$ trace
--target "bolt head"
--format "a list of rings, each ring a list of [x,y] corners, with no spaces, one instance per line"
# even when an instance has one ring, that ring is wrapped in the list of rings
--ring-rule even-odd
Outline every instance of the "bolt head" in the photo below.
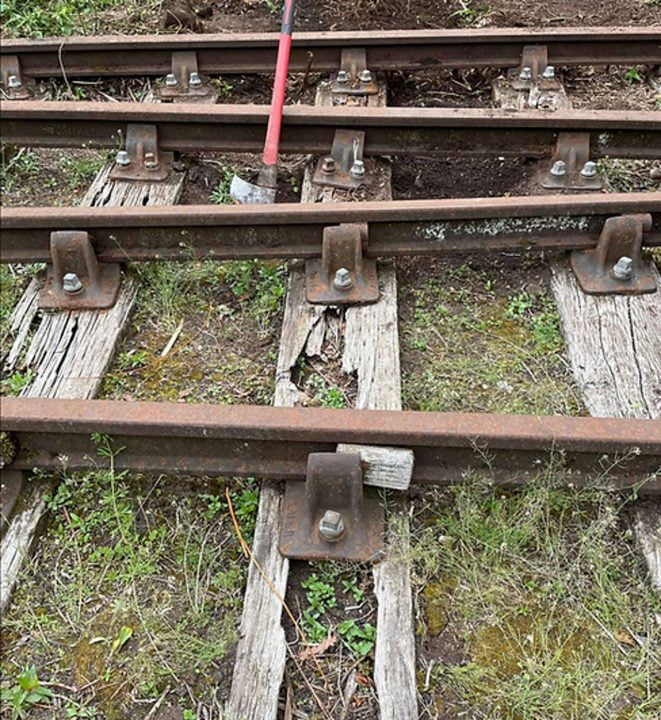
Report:
[[[345,526],[342,514],[336,511],[330,510],[326,510],[319,523],[319,533],[322,539],[328,542],[337,542],[343,534],[345,530]]]
[[[364,161],[356,159],[353,163],[350,173],[354,179],[363,179],[366,173]]]
[[[554,66],[550,65],[549,65],[544,68],[542,75],[543,79],[554,79],[555,77],[555,70]]]
[[[17,89],[23,86],[20,78],[15,75],[10,75],[7,80],[8,87],[11,89]]]
[[[117,165],[126,166],[130,165],[131,161],[129,154],[126,150],[121,150],[117,152],[115,160]]]
[[[326,174],[332,174],[336,172],[336,164],[334,159],[330,156],[325,157],[322,163],[322,172]]]
[[[597,163],[593,161],[587,161],[584,165],[581,171],[581,176],[588,178],[592,178],[596,177],[597,173]]]
[[[202,85],[202,79],[198,72],[191,72],[189,75],[189,83],[190,87],[198,87]]]
[[[373,78],[371,71],[369,69],[365,69],[360,72],[359,78],[360,82],[367,84],[367,83],[371,83]]]
[[[566,167],[566,163],[561,160],[557,160],[553,165],[550,171],[551,175],[558,177],[562,177],[566,175],[567,168]]]
[[[339,70],[336,79],[339,84],[344,84],[348,83],[349,79],[348,71],[344,70]]]
[[[178,83],[176,76],[172,73],[170,73],[166,75],[165,80],[165,85],[168,87],[175,87]]]
[[[351,272],[346,268],[340,268],[336,271],[333,284],[336,289],[341,290],[346,290],[350,289],[353,285],[353,280]]]
[[[154,153],[150,152],[146,152],[144,156],[144,167],[147,169],[153,169],[158,168],[159,164]]]
[[[76,273],[67,273],[63,275],[62,282],[62,286],[65,293],[71,294],[75,294],[79,292],[83,289],[83,285],[80,279]]]
[[[625,281],[631,279],[633,272],[633,259],[627,256],[622,256],[613,267],[612,274],[616,279]]]
[[[519,80],[523,81],[527,81],[532,79],[532,70],[530,67],[526,66],[520,70],[519,76]]]

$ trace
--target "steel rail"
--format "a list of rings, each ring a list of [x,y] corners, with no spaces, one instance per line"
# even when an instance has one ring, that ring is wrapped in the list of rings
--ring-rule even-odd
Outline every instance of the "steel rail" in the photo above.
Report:
[[[406,255],[439,255],[459,251],[534,250],[575,250],[595,247],[606,219],[618,214],[652,214],[652,231],[643,235],[646,246],[661,246],[661,192],[628,194],[490,198],[350,203],[219,206],[92,208],[5,208],[0,215],[0,262],[25,263],[50,261],[50,232],[66,230],[81,230],[89,233],[99,260],[110,262],[157,260],[187,260],[192,258],[237,259],[307,258],[320,256],[324,227],[345,223],[368,224],[368,241],[364,249],[366,257],[390,257]]]
[[[295,33],[290,66],[293,72],[330,71],[339,69],[341,52],[345,48],[365,48],[368,66],[372,71],[417,70],[429,68],[516,67],[520,62],[524,46],[543,45],[548,48],[549,63],[559,66],[616,64],[661,64],[661,27],[627,27],[623,28],[572,28],[537,30],[524,29],[430,30]],[[4,39],[0,51],[3,56],[18,55],[23,73],[28,77],[83,77],[164,75],[171,71],[173,51],[196,51],[199,71],[205,74],[272,73],[274,69],[278,35],[274,33],[252,34],[70,37],[34,40]]]
[[[106,461],[98,453],[91,433],[100,433],[111,437],[116,469],[143,472],[253,476],[269,479],[304,479],[308,454],[315,452],[334,452],[337,443],[360,443],[411,448],[415,456],[413,482],[425,484],[442,484],[460,481],[468,469],[489,470],[496,482],[521,485],[546,466],[552,457],[567,470],[566,481],[579,486],[598,480],[621,488],[645,482],[644,491],[661,492],[661,420],[473,414],[208,405],[29,398],[2,398],[3,428],[15,442],[16,452],[10,469],[61,469],[80,470],[103,466]]]
[[[661,159],[661,120],[655,111],[564,111],[551,114],[483,109],[342,107],[291,106],[285,108],[281,148],[283,153],[329,153],[337,128],[353,128],[366,131],[365,155],[435,155],[543,157],[552,154],[559,131],[589,133],[592,157]],[[262,149],[269,107],[256,105],[173,105],[133,103],[6,101],[1,107],[2,135],[5,142],[24,146],[118,148],[130,122],[156,125],[160,149],[182,151],[258,152]]]

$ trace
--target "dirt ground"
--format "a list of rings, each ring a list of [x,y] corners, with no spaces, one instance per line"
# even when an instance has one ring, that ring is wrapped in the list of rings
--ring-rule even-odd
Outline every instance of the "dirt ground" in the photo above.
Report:
[[[413,493],[411,507],[413,576],[421,717],[427,720],[656,720],[661,713],[657,643],[661,642],[661,605],[650,589],[624,512],[632,499],[600,492],[561,490],[562,467],[554,457],[529,489],[504,493],[483,477],[470,477],[462,487]],[[98,472],[75,477],[63,471],[45,532],[3,624],[2,685],[7,695],[28,681],[31,666],[51,696],[21,708],[29,719],[184,720],[220,718],[228,692],[247,567],[236,534],[251,538],[258,494],[256,484],[132,477]],[[558,315],[548,289],[548,256],[511,253],[494,258],[475,255],[438,259],[407,259],[398,263],[400,332],[404,405],[412,410],[585,414],[569,369]],[[142,279],[138,307],[105,380],[102,397],[192,402],[271,404],[287,269],[282,263],[198,263],[176,265],[149,263],[130,268]],[[311,647],[296,640],[299,630],[287,619],[285,628],[293,650],[283,689],[280,719],[373,720],[377,701],[371,679],[375,617],[370,568],[351,565],[292,563],[287,603]],[[300,30],[660,24],[659,0],[550,0],[542,4],[516,0],[362,0],[348,5],[301,0],[296,22]],[[177,32],[270,31],[278,29],[278,4],[269,0],[165,0],[161,3],[81,3],[69,23],[74,32]],[[530,192],[538,163],[519,159],[391,159],[394,199],[495,196]],[[2,159],[3,205],[76,204],[107,157],[104,153],[25,150]],[[389,75],[388,105],[490,107],[492,72],[442,72]],[[643,72],[630,68],[573,68],[562,77],[576,107],[598,109],[659,109]],[[181,204],[226,203],[231,174],[258,166],[255,156],[220,157],[201,154],[182,158],[189,170]],[[301,383],[312,406],[342,407],[351,403],[353,385],[320,362],[301,369]],[[149,81],[73,83],[75,98],[141,100],[150,91]],[[269,102],[268,79],[228,76],[217,80],[222,102]],[[608,164],[612,184],[623,191],[660,189],[646,162]],[[285,159],[277,202],[298,201],[305,158]],[[312,102],[314,85],[301,76],[290,78],[290,102]],[[33,270],[8,276],[2,267],[2,294],[13,299]],[[69,88],[45,82],[41,89],[48,98],[70,98]],[[19,391],[28,372],[3,380],[3,393]],[[12,699],[3,699],[1,718],[22,717]],[[23,34],[54,20],[31,19]],[[9,10],[16,18],[26,4],[13,0]],[[116,452],[100,439],[99,452]],[[2,299],[3,319],[12,304]]]

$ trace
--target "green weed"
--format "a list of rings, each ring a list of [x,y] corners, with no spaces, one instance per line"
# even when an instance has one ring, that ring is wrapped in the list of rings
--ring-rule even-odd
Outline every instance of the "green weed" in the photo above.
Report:
[[[11,711],[12,720],[25,717],[32,706],[39,704],[48,704],[52,703],[53,692],[39,681],[35,667],[31,665],[19,673],[16,679],[18,683],[10,688],[3,688],[0,692],[1,699]]]
[[[2,389],[2,393],[6,395],[16,396],[20,395],[21,391],[32,383],[35,377],[34,372],[30,369],[23,371],[17,371],[2,380],[0,383]]]
[[[215,189],[211,193],[209,198],[212,203],[219,204],[233,204],[233,200],[230,194],[230,188],[233,177],[235,173],[232,167],[218,162],[218,168],[220,175],[220,179],[217,184]]]

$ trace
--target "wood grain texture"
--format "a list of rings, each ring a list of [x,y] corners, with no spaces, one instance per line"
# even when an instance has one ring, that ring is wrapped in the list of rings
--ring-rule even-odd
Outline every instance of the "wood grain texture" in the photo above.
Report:
[[[555,263],[552,267],[551,287],[559,312],[573,374],[589,412],[592,416],[616,417],[661,418],[661,292],[636,296],[594,296],[584,294],[570,269]],[[656,269],[657,281],[661,288],[661,277]]]
[[[313,357],[319,360],[326,339],[344,340],[342,367],[344,372],[356,374],[358,399],[356,407],[401,409],[395,270],[386,266],[381,272],[382,299],[377,304],[344,311],[321,305],[309,305],[305,295],[305,272],[303,263],[291,263],[276,373],[275,404],[289,406],[301,405],[306,399],[296,384],[295,369],[301,357]],[[279,556],[276,545],[281,526],[279,515],[281,493],[274,491],[261,500],[257,523],[260,535],[271,539],[271,545],[260,545],[265,573],[270,580],[272,588],[251,568],[248,583],[228,711],[231,720],[275,720],[286,655],[285,639],[281,624],[282,608],[274,599],[273,587],[283,598],[286,590],[288,562]],[[409,569],[406,559],[400,557],[397,562],[383,562],[375,572],[375,582],[394,593],[381,592],[379,617],[383,623],[377,630],[375,678],[383,720],[412,720],[417,717],[413,623]],[[306,169],[301,195],[301,202],[329,202],[356,198],[345,192],[315,186],[311,183],[313,167],[311,162]],[[375,181],[370,188],[370,199],[390,199],[390,163],[377,159],[374,169]],[[317,104],[337,104],[323,83],[317,93]],[[398,643],[396,655],[392,655],[392,633],[402,636],[403,649]],[[370,98],[369,105],[385,105],[385,89],[381,94]],[[398,615],[397,627],[389,624]],[[253,608],[261,608],[261,614],[256,616]]]
[[[112,360],[117,342],[127,326],[138,293],[138,282],[133,278],[124,276],[116,304],[107,310],[87,311],[41,312],[38,307],[38,294],[42,280],[34,278],[17,304],[10,319],[10,331],[14,340],[4,364],[9,374],[19,368],[29,368],[34,374],[34,380],[20,392],[22,396],[90,399],[98,392],[105,373]],[[11,519],[10,525],[2,539],[0,565],[1,580],[0,609],[5,610],[17,581],[23,559],[29,554],[37,533],[51,487],[47,484],[34,485]],[[87,206],[105,206],[175,204],[183,187],[183,174],[178,174],[163,184],[116,182],[108,179],[111,166],[106,166],[97,175],[80,205]]]
[[[408,490],[411,482],[414,462],[414,454],[412,450],[398,447],[373,446],[350,444],[338,444],[336,451],[340,453],[356,454],[360,455],[363,472],[363,480],[364,484],[395,490],[404,491]]]

